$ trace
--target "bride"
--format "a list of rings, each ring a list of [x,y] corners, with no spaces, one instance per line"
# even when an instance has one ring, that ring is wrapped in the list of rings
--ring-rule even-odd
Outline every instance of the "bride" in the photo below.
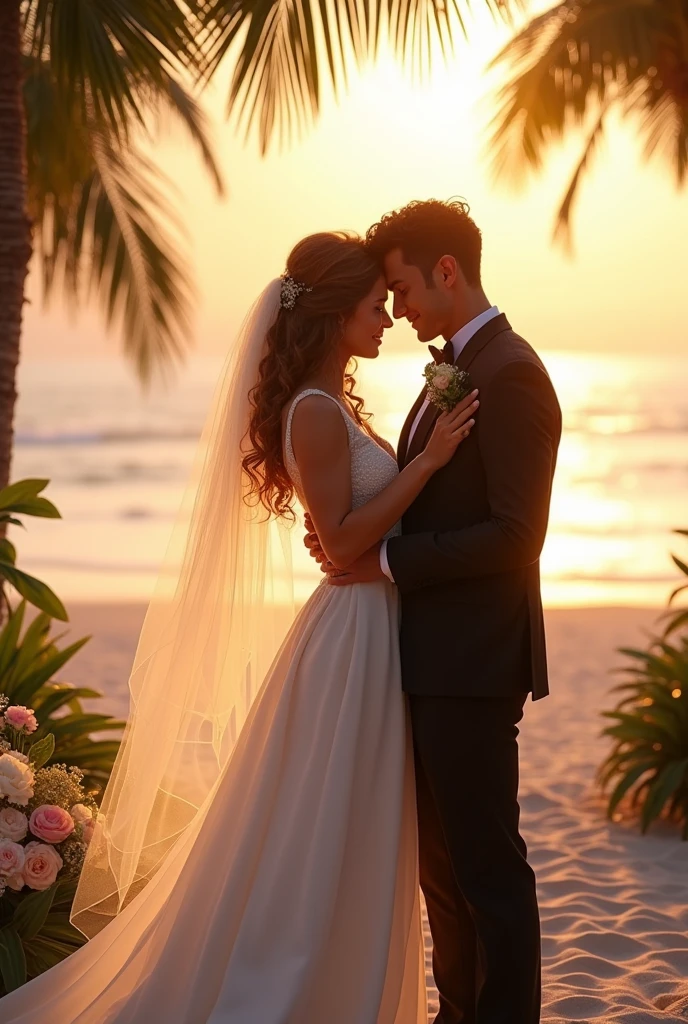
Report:
[[[251,311],[227,360],[200,443],[193,476],[143,628],[130,680],[131,712],[77,889],[71,920],[91,940],[63,962],[1,999],[3,1024],[388,1024],[427,1024],[427,1009],[417,873],[413,769],[399,667],[397,593],[387,580],[342,587],[320,584],[292,623],[287,624],[290,576],[284,530],[296,498],[309,511],[329,560],[343,569],[382,537],[393,534],[404,510],[472,428],[473,396],[440,418],[426,450],[399,473],[391,447],[372,430],[347,369],[353,357],[376,358],[389,319],[385,278],[360,239],[335,233],[311,235],[293,248],[285,276],[270,283]]]

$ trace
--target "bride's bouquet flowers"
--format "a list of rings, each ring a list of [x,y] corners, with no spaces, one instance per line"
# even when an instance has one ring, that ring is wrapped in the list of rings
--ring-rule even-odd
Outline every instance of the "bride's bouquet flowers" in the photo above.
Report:
[[[99,807],[82,787],[83,773],[79,768],[59,764],[43,767],[53,754],[55,743],[52,733],[32,742],[32,736],[40,726],[31,708],[9,704],[8,698],[0,695],[0,898],[10,889],[18,893],[45,890],[61,879],[78,876],[95,826]]]
[[[427,384],[427,399],[441,410],[447,412],[452,410],[461,401],[470,394],[473,389],[469,374],[449,363],[439,363],[431,362],[426,365],[423,374]]]

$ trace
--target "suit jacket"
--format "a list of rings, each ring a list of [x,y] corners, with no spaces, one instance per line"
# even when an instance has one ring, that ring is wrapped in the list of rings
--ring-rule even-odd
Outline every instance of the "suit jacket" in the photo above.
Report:
[[[473,430],[448,463],[432,477],[402,518],[402,536],[388,540],[387,555],[390,568],[401,595],[401,649],[403,688],[409,693],[442,696],[499,696],[530,690],[535,700],[548,694],[544,622],[540,590],[539,559],[547,528],[551,491],[562,424],[560,407],[549,376],[533,348],[513,331],[505,315],[500,314],[481,328],[467,344],[454,365],[469,371],[473,385],[480,389],[480,405]],[[440,410],[431,405],[426,411],[406,452],[410,428],[426,395],[423,390],[407,417],[399,443],[400,468],[424,449]]]

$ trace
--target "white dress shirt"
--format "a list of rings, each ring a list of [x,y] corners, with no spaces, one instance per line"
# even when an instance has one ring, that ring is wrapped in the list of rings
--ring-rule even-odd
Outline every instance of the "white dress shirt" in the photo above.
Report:
[[[466,324],[451,338],[455,362],[465,347],[478,330],[499,314],[499,308],[493,306],[481,313]],[[408,452],[413,437],[419,424],[429,405],[427,398],[421,406],[414,420],[409,433],[406,451]],[[394,581],[387,558],[387,541],[383,541],[380,553],[380,563],[382,571],[393,583]]]

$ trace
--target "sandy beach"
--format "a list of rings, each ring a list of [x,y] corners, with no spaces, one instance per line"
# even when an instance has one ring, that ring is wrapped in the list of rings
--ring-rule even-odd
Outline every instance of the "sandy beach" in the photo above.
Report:
[[[641,1024],[688,1021],[688,844],[681,842],[676,831],[660,825],[643,838],[630,823],[609,823],[594,784],[594,773],[609,744],[601,737],[599,711],[613,706],[611,669],[624,661],[615,648],[642,644],[658,613],[652,610],[603,608],[547,611],[547,623],[552,692],[549,698],[527,706],[521,737],[523,830],[538,877],[543,936],[543,1022],[557,1024],[566,1021]],[[127,716],[127,681],[145,608],[139,604],[70,604],[70,640],[89,633],[94,637],[63,670],[60,677],[79,685],[93,685],[107,694],[96,710]]]

